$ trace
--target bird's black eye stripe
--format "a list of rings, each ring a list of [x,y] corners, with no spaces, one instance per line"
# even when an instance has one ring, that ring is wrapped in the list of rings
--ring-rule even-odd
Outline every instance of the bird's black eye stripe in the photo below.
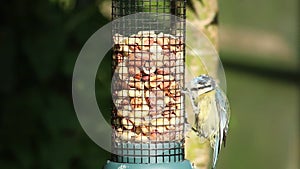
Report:
[[[193,131],[197,132],[197,131],[193,126],[192,129]]]
[[[196,88],[191,88],[191,91],[195,91],[206,88],[210,88],[212,86],[210,85],[206,85],[208,86],[204,86]]]

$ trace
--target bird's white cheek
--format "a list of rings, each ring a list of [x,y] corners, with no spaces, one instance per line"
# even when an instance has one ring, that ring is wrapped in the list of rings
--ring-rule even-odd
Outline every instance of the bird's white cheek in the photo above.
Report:
[[[198,90],[198,96],[202,95],[213,90],[212,88],[206,88]]]

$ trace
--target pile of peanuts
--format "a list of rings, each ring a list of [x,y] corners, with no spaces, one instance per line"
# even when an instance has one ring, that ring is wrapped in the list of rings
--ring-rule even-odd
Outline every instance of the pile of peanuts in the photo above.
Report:
[[[184,69],[183,60],[183,53],[184,45],[182,39],[176,37],[172,35],[160,33],[156,35],[154,31],[141,31],[136,34],[126,37],[119,34],[114,34],[114,50],[113,59],[117,64],[113,80],[114,85],[113,90],[113,98],[116,108],[115,117],[113,121],[114,125],[116,140],[123,141],[134,141],[138,142],[161,141],[178,140],[182,139],[182,132],[184,123],[183,110],[183,97],[180,90],[182,86]]]

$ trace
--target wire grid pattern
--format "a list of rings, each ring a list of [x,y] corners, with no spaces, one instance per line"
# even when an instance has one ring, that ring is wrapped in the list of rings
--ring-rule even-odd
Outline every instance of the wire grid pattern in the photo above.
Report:
[[[112,30],[114,42],[113,55],[113,69],[114,73],[112,86],[114,105],[112,116],[112,123],[114,131],[112,136],[114,141],[112,145],[113,151],[112,160],[116,162],[129,163],[150,163],[173,162],[181,161],[185,158],[183,149],[185,116],[184,107],[184,96],[180,93],[184,84],[185,28],[185,9],[186,1],[180,0],[169,1],[155,0],[112,0],[112,16],[114,20]],[[148,12],[135,15],[131,15],[139,12]],[[122,17],[127,15],[131,17]]]

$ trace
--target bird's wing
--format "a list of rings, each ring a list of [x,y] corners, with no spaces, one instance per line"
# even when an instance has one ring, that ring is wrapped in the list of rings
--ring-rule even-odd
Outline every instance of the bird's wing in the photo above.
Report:
[[[221,149],[222,143],[223,141],[225,146],[226,139],[228,128],[228,127],[230,112],[228,100],[225,94],[221,89],[217,87],[216,92],[215,98],[216,100],[216,105],[219,118],[218,131],[216,135],[215,136],[215,142],[213,156],[213,163],[212,167],[213,169],[215,168],[218,157],[218,155]]]
[[[218,134],[216,134],[215,137],[215,144],[213,148],[214,149],[213,154],[213,161],[212,168],[214,169],[215,168],[218,157],[218,156],[220,149],[220,145],[221,141],[220,143],[220,138]]]
[[[230,109],[228,100],[224,92],[219,88],[217,88],[216,97],[216,102],[217,108],[219,115],[220,120],[219,121],[219,127],[220,145],[219,144],[220,148],[223,140],[224,141],[224,145],[225,147],[226,138],[228,130],[228,127],[230,115]]]

